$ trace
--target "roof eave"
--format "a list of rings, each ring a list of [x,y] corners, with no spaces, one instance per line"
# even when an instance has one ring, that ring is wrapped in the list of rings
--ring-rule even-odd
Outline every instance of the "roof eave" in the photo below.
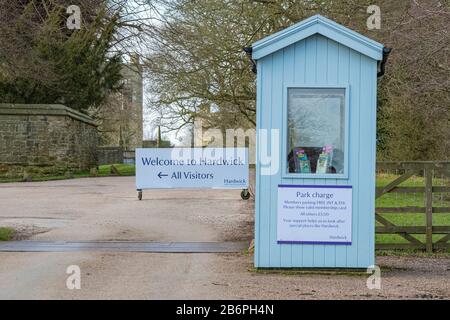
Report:
[[[260,59],[275,52],[315,34],[320,34],[363,54],[375,60],[381,61],[383,57],[383,45],[332,21],[319,15],[316,15],[290,27],[258,41],[253,44],[253,59],[256,60]]]

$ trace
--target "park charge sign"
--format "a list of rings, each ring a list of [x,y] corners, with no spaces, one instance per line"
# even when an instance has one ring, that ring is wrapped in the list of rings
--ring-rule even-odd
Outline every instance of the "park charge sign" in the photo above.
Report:
[[[248,178],[249,174],[248,167],[248,150],[244,148],[156,148],[149,149],[141,148],[136,150],[136,186],[138,190],[149,189],[184,188],[239,189],[247,189],[249,183]]]
[[[298,243],[309,244],[336,244],[351,245],[352,239],[352,186],[314,186],[278,185],[278,211],[277,242],[280,244]]]

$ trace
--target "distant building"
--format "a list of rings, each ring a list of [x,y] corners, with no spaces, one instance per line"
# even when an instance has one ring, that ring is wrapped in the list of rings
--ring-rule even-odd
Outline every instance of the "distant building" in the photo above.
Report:
[[[142,66],[137,55],[134,55],[129,63],[125,64],[122,71],[123,79],[123,85],[121,90],[110,97],[105,105],[94,112],[96,113],[95,117],[99,120],[99,129],[101,137],[101,145],[106,146],[117,146],[121,147],[125,150],[132,150],[143,146],[143,75]]]
[[[161,128],[162,127],[158,126],[157,131],[157,136],[155,140],[144,140],[143,143],[143,147],[146,148],[168,148],[172,147],[171,142],[167,140],[163,140],[162,137],[161,132]]]

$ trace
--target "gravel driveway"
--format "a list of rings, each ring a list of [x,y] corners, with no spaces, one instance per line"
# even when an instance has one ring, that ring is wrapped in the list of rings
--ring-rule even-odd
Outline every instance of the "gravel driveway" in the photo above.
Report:
[[[378,257],[377,262],[382,271],[381,290],[369,290],[366,286],[367,274],[333,274],[273,272],[255,272],[252,268],[252,256],[246,253],[232,254],[185,254],[76,252],[72,253],[0,253],[0,299],[99,299],[286,299],[450,299],[450,258]],[[115,177],[32,183],[0,185],[0,225],[15,227],[21,231],[21,237],[35,240],[58,241],[115,240],[150,241],[247,241],[252,238],[253,220],[253,207],[251,201],[242,201],[238,191],[202,190],[169,190],[144,191],[144,201],[137,201],[133,177]],[[67,290],[66,285],[66,268],[70,265],[78,265],[81,270],[82,290]]]

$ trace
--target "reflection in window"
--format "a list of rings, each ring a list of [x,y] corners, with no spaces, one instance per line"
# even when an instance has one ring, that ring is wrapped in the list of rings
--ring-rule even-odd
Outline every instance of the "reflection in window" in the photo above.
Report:
[[[341,88],[288,88],[288,95],[288,172],[290,173],[313,174],[344,174],[345,131],[345,89]]]

